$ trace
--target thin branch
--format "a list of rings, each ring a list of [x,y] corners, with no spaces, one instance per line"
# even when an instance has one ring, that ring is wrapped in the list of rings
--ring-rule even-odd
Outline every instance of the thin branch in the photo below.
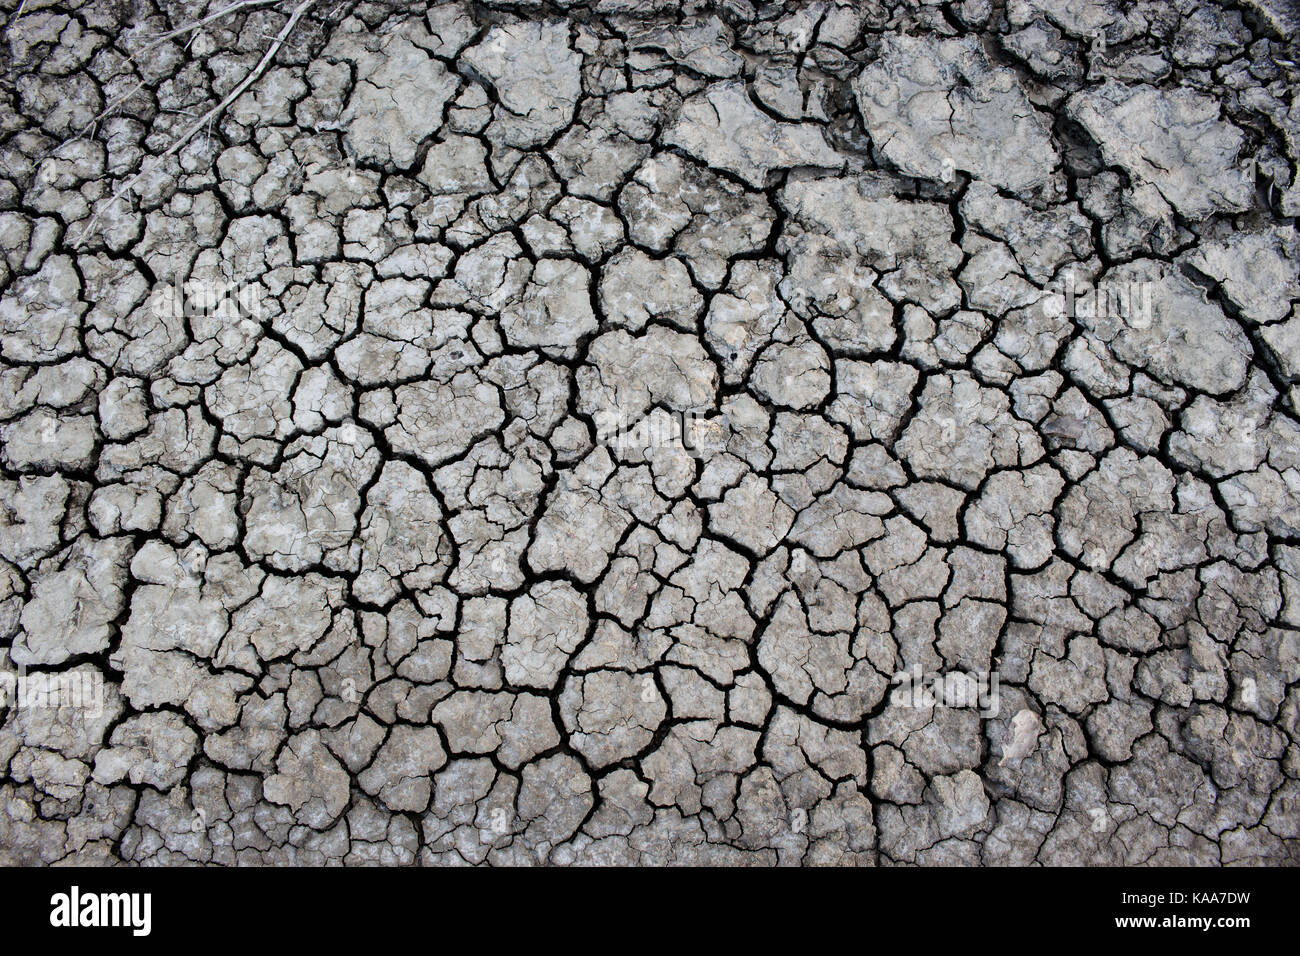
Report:
[[[317,0],[301,0],[257,66],[219,103],[205,114],[195,123],[164,152],[156,156],[137,173],[124,182],[106,202],[102,203],[73,244],[73,249],[82,245],[105,211],[127,194],[144,175],[178,152],[184,145],[231,104],[261,76],[300,19]]]
[[[207,24],[246,7],[263,6],[278,2],[280,0],[239,0],[231,4],[190,24],[172,30],[160,35],[144,47],[127,57],[125,63],[133,63],[137,58],[151,51],[174,37],[193,31]]]
[[[127,57],[123,64],[133,64],[137,59],[174,37],[193,31],[215,20],[247,7],[263,6],[278,2],[278,0],[239,0],[218,11],[188,25],[177,28],[161,35],[146,46]],[[85,126],[75,139],[83,138],[90,127],[108,116],[146,86],[146,81],[142,79],[131,90],[115,99]]]
[[[22,0],[17,10],[6,26],[6,32],[11,29],[14,25],[23,15],[29,0]]]

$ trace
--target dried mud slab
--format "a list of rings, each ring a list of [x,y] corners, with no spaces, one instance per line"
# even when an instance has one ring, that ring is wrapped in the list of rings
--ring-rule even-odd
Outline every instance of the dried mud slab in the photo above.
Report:
[[[910,2],[699,0],[430,3],[297,0],[190,3],[5,1],[0,79],[0,862],[33,864],[1222,864],[1300,862],[1300,126],[1295,15],[1281,0]]]

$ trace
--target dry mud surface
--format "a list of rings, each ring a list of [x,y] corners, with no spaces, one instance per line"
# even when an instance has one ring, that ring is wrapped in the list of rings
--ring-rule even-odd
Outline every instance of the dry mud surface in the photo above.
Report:
[[[859,2],[482,2],[6,2],[0,63],[0,860],[9,863],[1235,864],[1300,859],[1300,284],[1296,11],[1278,0]]]

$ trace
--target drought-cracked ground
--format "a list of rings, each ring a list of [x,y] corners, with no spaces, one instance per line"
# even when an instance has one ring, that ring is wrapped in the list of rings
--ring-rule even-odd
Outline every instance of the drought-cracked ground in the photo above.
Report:
[[[0,86],[0,672],[0,859],[24,863],[712,863],[1217,864],[1300,861],[1300,241],[1298,15],[1276,0],[861,2],[481,2],[6,2]]]

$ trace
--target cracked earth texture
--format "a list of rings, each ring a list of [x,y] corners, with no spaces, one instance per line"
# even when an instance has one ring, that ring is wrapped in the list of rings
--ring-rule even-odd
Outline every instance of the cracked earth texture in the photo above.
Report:
[[[0,110],[0,668],[10,679],[0,721],[0,859],[9,863],[1234,864],[1300,860],[1300,281],[1296,13],[1276,0],[861,2],[267,2],[6,2]]]

